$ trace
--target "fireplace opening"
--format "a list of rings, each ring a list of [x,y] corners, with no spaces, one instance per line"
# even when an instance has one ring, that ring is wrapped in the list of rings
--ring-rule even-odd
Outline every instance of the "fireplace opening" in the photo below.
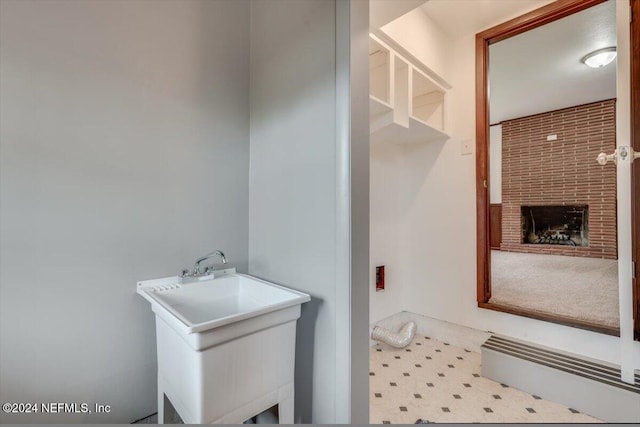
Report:
[[[554,206],[521,206],[522,243],[531,244],[563,245],[581,247],[589,246],[588,233],[588,205],[556,205]]]

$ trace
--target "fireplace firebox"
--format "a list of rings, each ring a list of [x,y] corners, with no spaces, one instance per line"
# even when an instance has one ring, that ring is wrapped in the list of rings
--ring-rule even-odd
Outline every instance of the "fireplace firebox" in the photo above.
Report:
[[[589,246],[588,229],[588,205],[553,205],[549,206],[521,206],[522,244],[565,245],[570,246],[585,247]]]

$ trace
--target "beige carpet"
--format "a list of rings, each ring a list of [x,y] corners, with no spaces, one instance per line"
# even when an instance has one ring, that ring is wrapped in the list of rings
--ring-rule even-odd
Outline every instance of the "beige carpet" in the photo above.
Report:
[[[617,260],[611,260],[553,255],[527,254],[502,251],[491,251],[492,296],[491,303],[529,309],[597,323],[606,326],[619,327],[619,312],[617,266]]]

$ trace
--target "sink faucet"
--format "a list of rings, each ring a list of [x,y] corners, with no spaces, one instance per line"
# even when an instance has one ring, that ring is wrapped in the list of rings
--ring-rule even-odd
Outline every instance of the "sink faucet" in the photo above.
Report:
[[[212,258],[216,256],[220,256],[221,259],[223,264],[227,264],[227,261],[225,256],[223,252],[219,250],[215,251],[207,254],[197,259],[195,262],[193,270],[193,276],[196,276],[201,274],[200,269],[200,263],[208,259]],[[208,272],[209,269],[206,269],[205,272]]]

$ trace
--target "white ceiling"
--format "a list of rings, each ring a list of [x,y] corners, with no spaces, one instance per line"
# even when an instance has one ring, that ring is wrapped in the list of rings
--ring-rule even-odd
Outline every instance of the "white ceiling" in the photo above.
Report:
[[[490,46],[489,55],[490,124],[505,120],[616,97],[616,73],[615,62],[598,69],[589,68],[580,61],[585,55],[597,49],[616,45],[615,0],[609,1]]]
[[[549,3],[554,0],[429,0],[421,7],[444,33],[454,40],[467,35],[474,34],[492,26],[518,16]]]
[[[418,7],[428,0],[369,0],[369,6],[370,28],[379,28],[410,11]]]
[[[591,69],[580,61],[588,53],[600,48],[616,45],[615,0],[610,1],[490,46],[490,123],[497,123],[504,120],[616,97],[615,63],[599,69]],[[420,6],[442,31],[453,40],[472,35],[500,23],[552,2],[552,0],[430,0]]]

